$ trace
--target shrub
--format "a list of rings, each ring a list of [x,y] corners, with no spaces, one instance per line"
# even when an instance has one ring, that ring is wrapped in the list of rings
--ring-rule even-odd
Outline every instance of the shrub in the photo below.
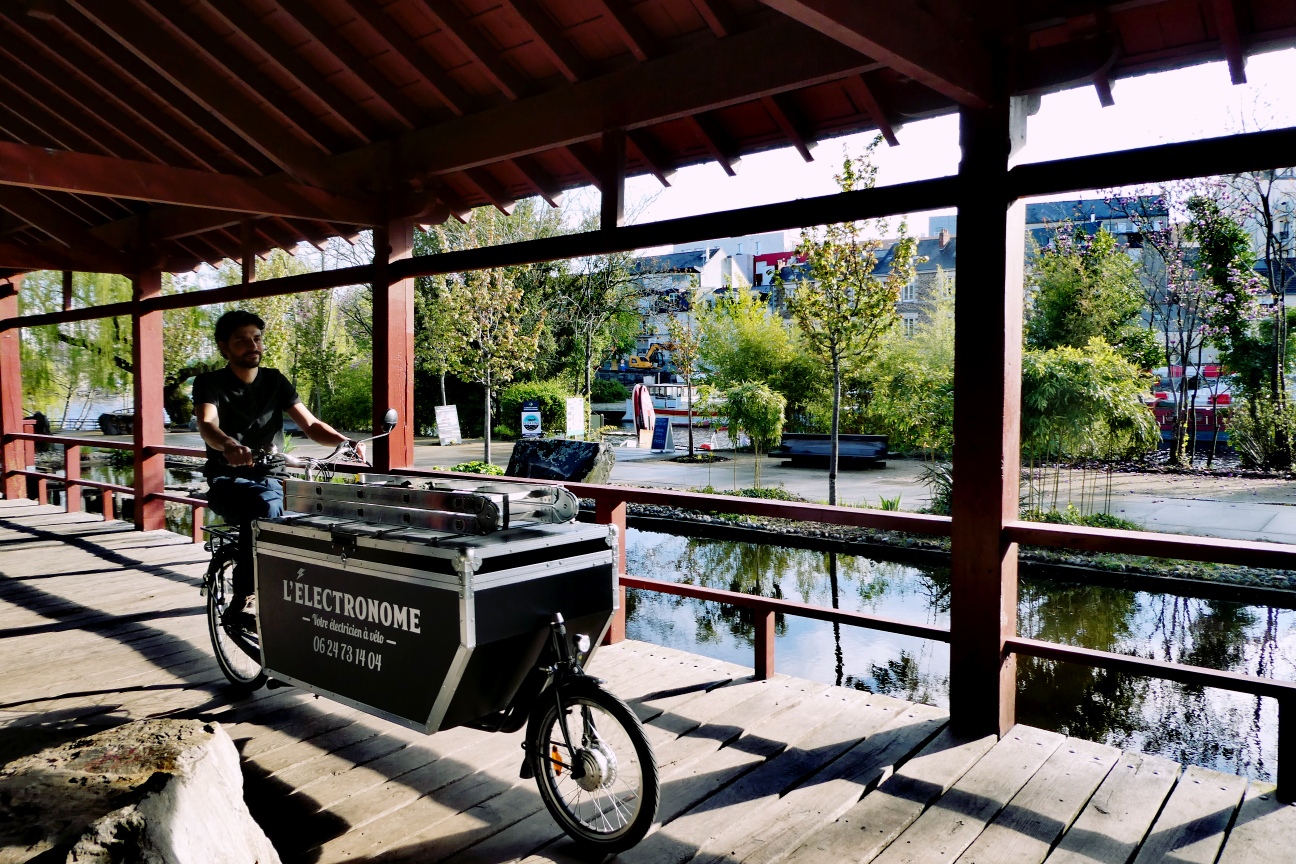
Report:
[[[480,460],[474,460],[468,462],[460,463],[453,466],[448,470],[455,472],[481,474],[485,475],[500,476],[505,473],[503,468]]]
[[[615,402],[623,401],[629,398],[631,393],[630,389],[617,380],[595,378],[591,385],[591,401],[596,403]]]
[[[560,380],[518,383],[509,386],[500,394],[499,424],[496,428],[510,437],[521,437],[521,411],[523,402],[532,399],[539,401],[543,429],[550,434],[564,430],[566,415],[566,399],[572,395],[567,384]]]

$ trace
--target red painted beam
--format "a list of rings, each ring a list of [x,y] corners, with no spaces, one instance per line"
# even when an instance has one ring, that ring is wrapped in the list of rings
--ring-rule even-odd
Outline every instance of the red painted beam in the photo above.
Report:
[[[965,106],[983,108],[990,103],[992,58],[973,33],[965,32],[971,25],[957,0],[934,0],[930,2],[890,4],[862,3],[857,0],[761,0],[764,4],[825,35],[896,70]]]
[[[857,106],[870,116],[879,131],[890,147],[898,146],[899,142],[896,136],[895,131],[884,110],[874,94],[867,84],[862,75],[855,75],[845,79],[844,83],[848,93]]]
[[[374,206],[309,186],[266,179],[237,177],[204,171],[17,144],[0,141],[0,184],[248,213],[329,220],[360,224],[374,224],[378,212]]]
[[[161,273],[153,270],[135,276],[133,288],[135,309],[133,317],[133,381],[135,410],[134,435],[135,457],[134,461],[135,525],[140,530],[165,530],[165,503],[155,497],[165,491],[164,456],[149,449],[162,444],[164,439],[163,372],[163,314],[162,310],[146,311],[142,302],[161,295]]]
[[[968,243],[979,290],[965,293],[955,300],[954,433],[959,443],[954,455],[951,550],[951,659],[950,682],[951,723],[964,735],[1005,734],[1015,722],[1016,674],[1015,660],[1004,648],[1005,640],[1017,635],[1017,546],[1005,538],[1005,524],[1018,518],[1020,458],[1020,384],[1022,341],[1024,204],[1007,197],[1008,160],[1025,141],[1026,101],[1018,98],[999,108],[961,110],[960,133],[963,155],[960,165],[958,204],[960,243]]]
[[[385,472],[413,465],[414,349],[414,279],[395,276],[391,263],[412,256],[414,223],[410,220],[399,220],[377,228],[374,233],[373,296],[373,405],[374,429],[381,429],[382,417],[389,408],[397,409],[399,422],[390,435],[373,443],[372,462],[378,471]]]
[[[24,477],[9,472],[25,470],[24,444],[12,435],[23,432],[22,397],[23,392],[21,362],[20,332],[16,329],[2,329],[0,333],[0,432],[3,436],[0,448],[0,483],[5,499],[26,498],[26,482]],[[18,316],[18,291],[22,277],[15,277],[0,283],[0,323]]]
[[[555,67],[569,82],[575,83],[587,75],[588,64],[569,42],[546,12],[536,0],[500,0],[503,6],[512,10],[533,34],[538,48],[547,55]]]
[[[1231,81],[1234,85],[1247,84],[1245,69],[1246,59],[1238,11],[1233,0],[1212,0],[1222,49],[1229,69]]]

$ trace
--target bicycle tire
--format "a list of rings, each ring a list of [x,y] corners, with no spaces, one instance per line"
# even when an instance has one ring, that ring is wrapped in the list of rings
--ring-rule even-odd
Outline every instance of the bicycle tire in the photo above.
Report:
[[[232,585],[233,558],[219,553],[214,554],[206,578],[206,606],[209,634],[217,663],[231,686],[242,696],[263,687],[268,678],[261,661],[258,635],[224,623],[222,619],[228,604],[226,599],[233,594]]]
[[[636,715],[622,701],[588,678],[566,683],[560,695],[575,755],[569,752],[559,724],[559,709],[550,689],[541,694],[527,732],[527,758],[547,809],[563,831],[581,846],[601,854],[612,854],[632,847],[646,835],[655,819],[660,797],[658,774],[653,750]],[[570,768],[578,764],[586,770],[580,779],[574,777]],[[574,726],[570,721],[574,715],[581,719]]]

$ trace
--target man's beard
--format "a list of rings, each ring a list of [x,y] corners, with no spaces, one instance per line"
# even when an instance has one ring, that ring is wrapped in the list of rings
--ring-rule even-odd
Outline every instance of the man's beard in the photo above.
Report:
[[[251,357],[244,355],[231,358],[230,363],[244,369],[258,368],[261,361],[261,355],[258,354]]]

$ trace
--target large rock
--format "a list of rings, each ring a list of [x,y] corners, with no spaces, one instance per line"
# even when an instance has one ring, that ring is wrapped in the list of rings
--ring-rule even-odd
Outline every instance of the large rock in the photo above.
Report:
[[[604,444],[566,439],[523,439],[516,442],[505,475],[513,477],[603,484],[609,481],[615,457],[615,452]]]
[[[122,861],[169,864],[278,864],[279,856],[244,804],[238,752],[222,727],[193,720],[147,720],[124,725],[13,761],[0,769],[0,864],[28,861],[40,856],[41,863],[61,859],[71,864],[107,864]]]

